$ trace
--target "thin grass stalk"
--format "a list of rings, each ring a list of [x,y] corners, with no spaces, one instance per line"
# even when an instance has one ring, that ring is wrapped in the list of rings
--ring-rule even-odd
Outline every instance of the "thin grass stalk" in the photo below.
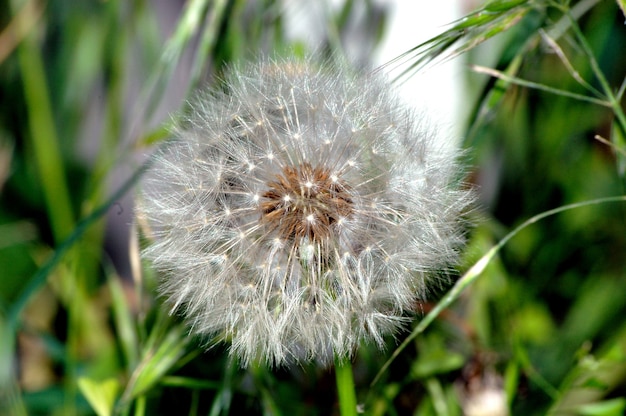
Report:
[[[482,73],[500,79],[509,83],[550,93],[578,100],[587,102],[609,108],[613,108],[612,102],[604,100],[552,87],[531,81],[526,80],[513,76],[508,75],[501,71],[494,69],[477,65],[473,65],[469,68],[478,73]]]
[[[407,346],[435,320],[442,311],[456,301],[467,287],[474,282],[504,245],[521,231],[532,224],[550,216],[566,211],[583,207],[614,202],[626,202],[626,196],[622,195],[591,200],[565,205],[543,212],[532,217],[521,224],[510,232],[504,237],[475,263],[456,283],[440,301],[435,306],[419,323],[411,333],[394,352],[381,368],[371,383],[370,387],[374,386],[391,364]]]
[[[590,46],[577,21],[576,21],[569,8],[564,11],[570,21],[572,29],[586,56],[597,79],[602,87],[604,93],[614,113],[623,134],[626,135],[626,116],[621,106],[620,101],[614,93],[606,77],[600,67]]]

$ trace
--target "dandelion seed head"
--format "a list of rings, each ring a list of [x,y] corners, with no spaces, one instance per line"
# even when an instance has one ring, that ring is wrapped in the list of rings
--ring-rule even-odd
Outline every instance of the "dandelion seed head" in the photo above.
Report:
[[[150,226],[155,241],[143,252],[162,276],[160,290],[176,310],[185,316],[193,332],[214,340],[229,342],[231,353],[239,357],[243,366],[259,361],[274,365],[313,360],[326,365],[336,356],[350,356],[362,342],[372,342],[382,349],[385,335],[394,334],[407,320],[416,303],[426,297],[430,283],[452,268],[464,236],[458,222],[471,201],[471,193],[458,187],[457,152],[444,145],[422,117],[403,108],[384,78],[306,60],[266,61],[233,69],[224,81],[229,88],[199,96],[189,115],[174,132],[172,140],[156,153],[154,163],[143,182],[139,212]]]

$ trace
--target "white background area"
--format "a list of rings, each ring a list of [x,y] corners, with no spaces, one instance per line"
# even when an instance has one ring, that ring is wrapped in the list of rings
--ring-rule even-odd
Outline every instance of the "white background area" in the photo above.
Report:
[[[344,51],[355,62],[368,61],[375,68],[383,65],[383,71],[394,70],[388,75],[392,79],[410,65],[411,59],[400,66],[384,65],[408,50],[446,30],[451,23],[462,17],[461,5],[463,0],[440,0],[436,1],[414,0],[372,0],[376,9],[386,11],[387,19],[381,43],[377,47],[373,56],[369,55],[371,47],[371,33],[375,28],[369,26],[363,15],[365,11],[365,3],[355,2],[355,10],[353,18],[347,25],[346,36],[342,39]],[[456,145],[460,141],[464,114],[461,101],[463,96],[463,68],[459,59],[444,62],[439,62],[405,78],[403,83],[397,85],[398,93],[406,104],[420,112],[425,112],[444,136],[449,138],[451,144]],[[283,0],[283,12],[285,16],[285,29],[287,38],[305,43],[314,51],[327,36],[332,36],[334,28],[329,28],[330,19],[338,14],[346,0],[325,0],[321,1],[299,0]],[[369,41],[367,35],[363,34],[370,31]]]
[[[459,58],[448,61],[436,63],[407,78],[398,88],[398,92],[407,103],[419,111],[425,111],[432,120],[451,136],[453,142],[458,143],[463,126],[465,114],[462,107],[464,69]],[[388,23],[382,43],[378,46],[374,61],[375,66],[384,64],[408,50],[437,35],[449,28],[449,24],[462,17],[462,12],[459,0],[419,1],[398,0],[388,0],[380,3],[387,5],[389,9]],[[407,69],[406,64],[399,69]]]

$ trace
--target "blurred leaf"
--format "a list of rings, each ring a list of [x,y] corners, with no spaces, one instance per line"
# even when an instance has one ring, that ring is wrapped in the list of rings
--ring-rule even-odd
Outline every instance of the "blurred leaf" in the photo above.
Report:
[[[23,220],[11,223],[0,224],[0,250],[15,245],[17,245],[36,240],[38,236],[37,228],[32,222]]]
[[[445,344],[445,340],[439,333],[434,333],[421,337],[417,340],[418,350],[417,360],[414,361],[409,375],[413,378],[425,379],[433,376],[437,374],[447,373],[462,368],[466,360],[464,356],[449,350]]]
[[[396,413],[393,407],[393,402],[401,390],[401,387],[399,383],[389,382],[384,385],[381,393],[368,408],[369,414],[373,416],[396,415]]]
[[[499,106],[505,94],[511,83],[498,77],[493,85],[488,85],[481,100],[477,104],[470,118],[468,133],[466,140],[467,143],[471,144],[473,140],[477,135],[478,129],[492,116],[494,112]],[[504,73],[510,76],[514,76],[519,71],[527,48],[522,48],[506,67]]]
[[[580,345],[583,341],[594,338],[602,328],[612,326],[615,318],[621,316],[620,311],[626,300],[626,291],[624,291],[624,280],[612,276],[596,276],[592,279],[587,280],[585,285],[581,287],[575,302],[569,312],[565,321],[562,326],[562,340],[567,339],[572,345]]]
[[[561,393],[557,401],[552,405],[551,412],[555,414],[574,408],[586,409],[577,414],[606,414],[604,413],[584,413],[584,411],[607,411],[606,415],[623,414],[623,410],[617,413],[610,413],[615,409],[622,409],[626,403],[621,402],[616,403],[611,400],[601,402],[600,400],[617,388],[624,385],[626,378],[626,325],[622,321],[622,326],[615,329],[615,335],[594,355],[588,352],[584,353],[578,360],[576,365],[566,377],[560,389]]]
[[[507,365],[504,376],[504,387],[507,398],[508,407],[510,408],[514,398],[516,397],[519,385],[520,375],[520,368],[518,364],[515,360],[511,360]]]
[[[92,407],[98,416],[108,416],[112,415],[115,402],[120,386],[118,381],[112,378],[100,381],[96,381],[85,377],[78,378],[78,385],[81,391]]]
[[[429,393],[432,403],[436,415],[441,416],[451,416],[451,412],[448,405],[446,396],[443,387],[441,383],[437,378],[432,377],[425,380],[425,386]]]
[[[620,125],[616,119],[612,124],[611,131],[611,143],[615,146],[617,162],[617,168],[618,172],[622,179],[626,180],[626,154],[624,153],[626,150],[626,132],[623,131]]]
[[[67,184],[64,164],[60,148],[59,138],[54,121],[53,107],[46,77],[44,60],[36,39],[36,33],[30,32],[18,47],[18,55],[27,107],[29,131],[34,161],[37,167],[39,179],[45,197],[48,214],[55,240],[58,244],[70,234],[74,224],[74,216],[71,203],[70,194]]]
[[[513,331],[523,342],[527,341],[538,344],[543,343],[551,339],[555,332],[555,326],[549,311],[544,303],[536,303],[526,304],[525,306],[515,312],[512,324]]]
[[[0,414],[4,414],[18,416],[27,416],[27,412],[22,399],[19,385],[14,373],[14,346],[16,342],[14,333],[12,329],[8,324],[2,310],[0,310],[0,407]]]
[[[617,398],[596,403],[589,404],[581,406],[576,409],[576,414],[583,416],[624,416],[626,409],[626,398]]]
[[[160,127],[153,130],[138,140],[136,146],[139,147],[150,146],[158,143],[167,138],[170,133],[172,126],[168,124],[165,124]]]

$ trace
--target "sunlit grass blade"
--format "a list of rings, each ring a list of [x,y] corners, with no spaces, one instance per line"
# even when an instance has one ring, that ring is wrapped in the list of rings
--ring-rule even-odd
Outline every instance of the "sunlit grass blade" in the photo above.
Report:
[[[394,81],[398,81],[416,72],[421,68],[438,59],[445,60],[452,58],[470,50],[476,46],[514,26],[517,22],[536,6],[533,2],[526,0],[496,0],[489,2],[482,8],[457,21],[450,29],[418,45],[386,64],[392,67],[409,66],[398,75]]]
[[[583,207],[605,203],[618,202],[626,202],[626,196],[616,196],[585,201],[566,205],[540,213],[527,220],[510,232],[477,261],[456,283],[452,288],[435,306],[419,323],[411,333],[394,352],[381,368],[371,383],[371,386],[375,385],[389,366],[409,344],[433,322],[441,312],[457,300],[466,288],[476,280],[504,245],[522,230],[530,225],[550,216],[566,211]]]

